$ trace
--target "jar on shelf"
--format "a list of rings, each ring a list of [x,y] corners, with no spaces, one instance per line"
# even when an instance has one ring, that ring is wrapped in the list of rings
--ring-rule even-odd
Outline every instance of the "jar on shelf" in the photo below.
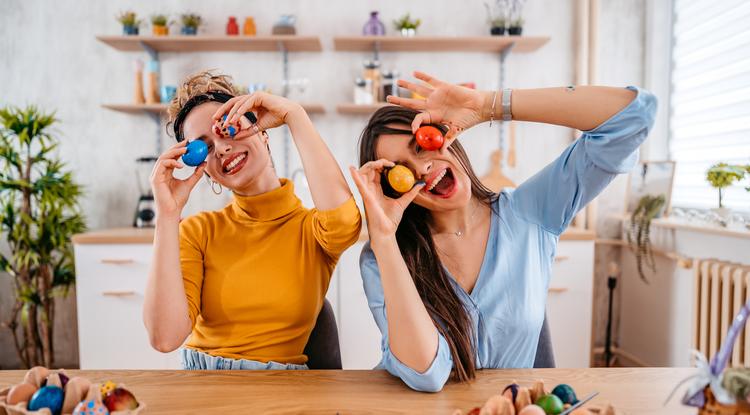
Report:
[[[256,25],[253,17],[246,17],[243,27],[243,34],[246,36],[255,36],[256,34]]]
[[[395,70],[392,70],[383,72],[382,89],[381,97],[384,101],[389,96],[399,96],[399,88],[397,84],[397,81],[399,77],[399,72]]]
[[[226,27],[226,34],[229,35],[238,35],[239,33],[239,27],[237,23],[236,19],[234,16],[230,16]]]
[[[372,93],[372,83],[370,79],[357,78],[355,81],[354,92],[354,103],[358,105],[368,105],[374,103],[374,99]]]
[[[381,63],[378,61],[368,61],[363,61],[364,71],[363,78],[366,80],[370,80],[371,84],[371,95],[373,96],[373,100],[376,102],[382,101],[381,94]]]

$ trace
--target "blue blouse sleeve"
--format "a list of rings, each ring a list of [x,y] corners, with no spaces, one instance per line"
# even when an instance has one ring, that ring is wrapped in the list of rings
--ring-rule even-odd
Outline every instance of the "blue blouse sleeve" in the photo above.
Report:
[[[438,333],[439,340],[437,353],[430,367],[424,372],[420,373],[399,361],[392,353],[389,347],[388,330],[384,301],[384,297],[380,275],[376,260],[368,241],[363,248],[360,258],[360,268],[365,292],[371,312],[382,335],[381,345],[382,355],[381,361],[377,368],[384,369],[393,375],[398,377],[412,389],[424,392],[439,392],[447,381],[453,366],[453,362],[448,345],[444,337]]]
[[[648,91],[630,86],[626,88],[637,92],[634,100],[618,113],[592,130],[584,131],[582,136],[568,147],[558,158],[539,172],[521,184],[517,189],[509,191],[511,208],[516,215],[543,228],[556,235],[560,235],[570,223],[578,211],[593,199],[619,174],[629,172],[638,161],[638,148],[646,138],[653,124],[657,105],[656,97]]]

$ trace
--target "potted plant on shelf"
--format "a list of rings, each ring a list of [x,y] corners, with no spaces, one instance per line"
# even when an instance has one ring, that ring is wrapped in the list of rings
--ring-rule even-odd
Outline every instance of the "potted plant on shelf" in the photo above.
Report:
[[[510,35],[521,35],[523,27],[524,21],[522,14],[523,6],[526,0],[510,0],[509,8],[508,33]]]
[[[182,26],[181,33],[184,35],[196,35],[199,27],[202,23],[202,18],[199,14],[192,13],[181,14],[181,18]]]
[[[55,319],[55,298],[66,295],[75,278],[72,244],[70,240],[72,236],[85,230],[84,218],[80,211],[79,201],[82,191],[62,162],[53,155],[58,143],[50,134],[50,127],[57,121],[52,114],[44,114],[32,106],[23,109],[7,108],[0,110],[0,230],[8,243],[0,256],[0,268],[10,275],[16,300],[3,317],[2,327],[10,331],[9,335],[22,365],[28,368],[39,365],[54,367],[53,331]]]
[[[523,27],[524,21],[523,17],[519,17],[511,21],[508,28],[508,34],[511,35],[521,35]]]
[[[419,19],[412,20],[409,13],[398,19],[394,21],[394,25],[396,29],[400,32],[402,36],[407,37],[412,37],[416,35],[416,29],[421,25],[421,20]]]
[[[731,211],[723,206],[723,189],[724,189],[743,179],[748,170],[748,166],[732,165],[722,162],[714,165],[709,168],[706,173],[706,179],[712,187],[718,189],[719,204],[718,208],[711,209],[723,218],[727,218]]]
[[[139,28],[141,21],[137,19],[136,13],[132,11],[125,11],[127,12],[122,12],[117,16],[117,20],[122,24],[123,30],[124,35],[139,35]]]
[[[506,28],[506,23],[505,10],[503,6],[502,7],[503,0],[495,0],[494,7],[488,3],[484,3],[485,7],[487,11],[487,21],[490,26],[490,31],[491,35],[496,36],[504,35]]]
[[[170,22],[168,20],[168,16],[161,14],[151,15],[152,31],[153,35],[158,36],[165,36],[169,34],[169,26]]]
[[[648,266],[651,271],[655,271],[655,263],[650,238],[650,229],[651,221],[661,213],[666,201],[664,194],[654,195],[647,194],[640,199],[636,208],[631,216],[630,227],[626,233],[628,244],[636,258],[637,270],[641,279],[645,282],[649,283],[644,272],[644,264]]]

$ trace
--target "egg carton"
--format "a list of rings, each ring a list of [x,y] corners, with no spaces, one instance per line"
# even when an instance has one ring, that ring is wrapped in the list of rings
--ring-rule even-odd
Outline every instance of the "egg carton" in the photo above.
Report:
[[[0,390],[0,415],[53,415],[49,408],[44,408],[34,411],[27,410],[28,402],[24,401],[11,405],[7,403],[7,397],[12,387],[8,387]],[[100,404],[102,403],[100,388],[101,384],[91,384],[85,397],[81,399],[76,397],[77,402],[93,400]],[[110,415],[139,415],[145,413],[146,405],[143,401],[138,401],[138,408],[131,410],[117,411],[109,412]],[[55,386],[62,386],[57,382],[53,381],[48,383]],[[37,388],[40,384],[38,378],[34,383]],[[72,415],[72,412],[62,412],[62,415]],[[125,384],[118,384],[117,387],[126,388]]]

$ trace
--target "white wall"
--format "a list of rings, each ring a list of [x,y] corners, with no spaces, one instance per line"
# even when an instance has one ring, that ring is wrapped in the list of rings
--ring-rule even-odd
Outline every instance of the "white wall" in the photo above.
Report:
[[[159,12],[175,14],[188,10],[202,14],[208,22],[202,33],[222,34],[228,15],[236,15],[241,23],[247,15],[255,16],[259,33],[267,33],[279,14],[290,12],[298,15],[298,34],[322,36],[323,53],[290,54],[291,77],[309,77],[312,82],[310,100],[324,102],[328,113],[312,117],[342,167],[356,162],[356,139],[367,118],[335,114],[335,104],[351,100],[351,86],[368,54],[333,52],[333,35],[359,34],[370,10],[379,10],[390,31],[392,19],[408,11],[423,19],[419,33],[441,35],[486,35],[484,2],[443,0],[381,1],[332,1],[320,2],[279,0],[272,2],[229,0],[220,2],[184,1],[5,0],[0,17],[0,104],[36,104],[47,110],[56,110],[60,121],[55,134],[61,141],[60,154],[87,190],[82,202],[91,228],[130,226],[138,194],[134,170],[134,158],[153,152],[156,126],[148,116],[123,114],[102,109],[100,103],[130,103],[133,83],[132,62],[135,58],[147,59],[144,53],[120,53],[95,40],[95,35],[121,33],[114,16],[120,11],[132,8],[143,17]],[[551,36],[551,41],[534,54],[511,54],[507,62],[507,85],[518,88],[568,85],[574,81],[574,1],[529,0],[526,5],[524,34]],[[600,80],[602,84],[625,85],[642,83],[644,0],[601,1]],[[277,53],[212,53],[178,54],[162,53],[162,82],[174,85],[188,73],[212,67],[234,76],[239,83],[264,82],[280,90],[281,60]],[[451,82],[475,81],[479,88],[497,88],[499,60],[494,54],[468,53],[382,53],[383,66],[407,73],[419,68]],[[569,142],[569,130],[540,124],[520,124],[517,131],[518,166],[506,174],[519,183],[553,159]],[[490,151],[497,147],[497,127],[482,126],[466,133],[463,141],[479,175],[487,170]],[[217,197],[203,184],[193,194],[190,211],[221,206],[227,197]],[[600,199],[600,216],[623,203],[624,182],[620,179]],[[281,167],[281,134],[272,132],[272,149],[277,165]],[[172,139],[162,134],[163,146],[171,144]],[[296,155],[292,156],[295,169],[300,164]],[[0,335],[0,346],[5,350],[5,344]],[[601,338],[597,325],[594,334]]]

